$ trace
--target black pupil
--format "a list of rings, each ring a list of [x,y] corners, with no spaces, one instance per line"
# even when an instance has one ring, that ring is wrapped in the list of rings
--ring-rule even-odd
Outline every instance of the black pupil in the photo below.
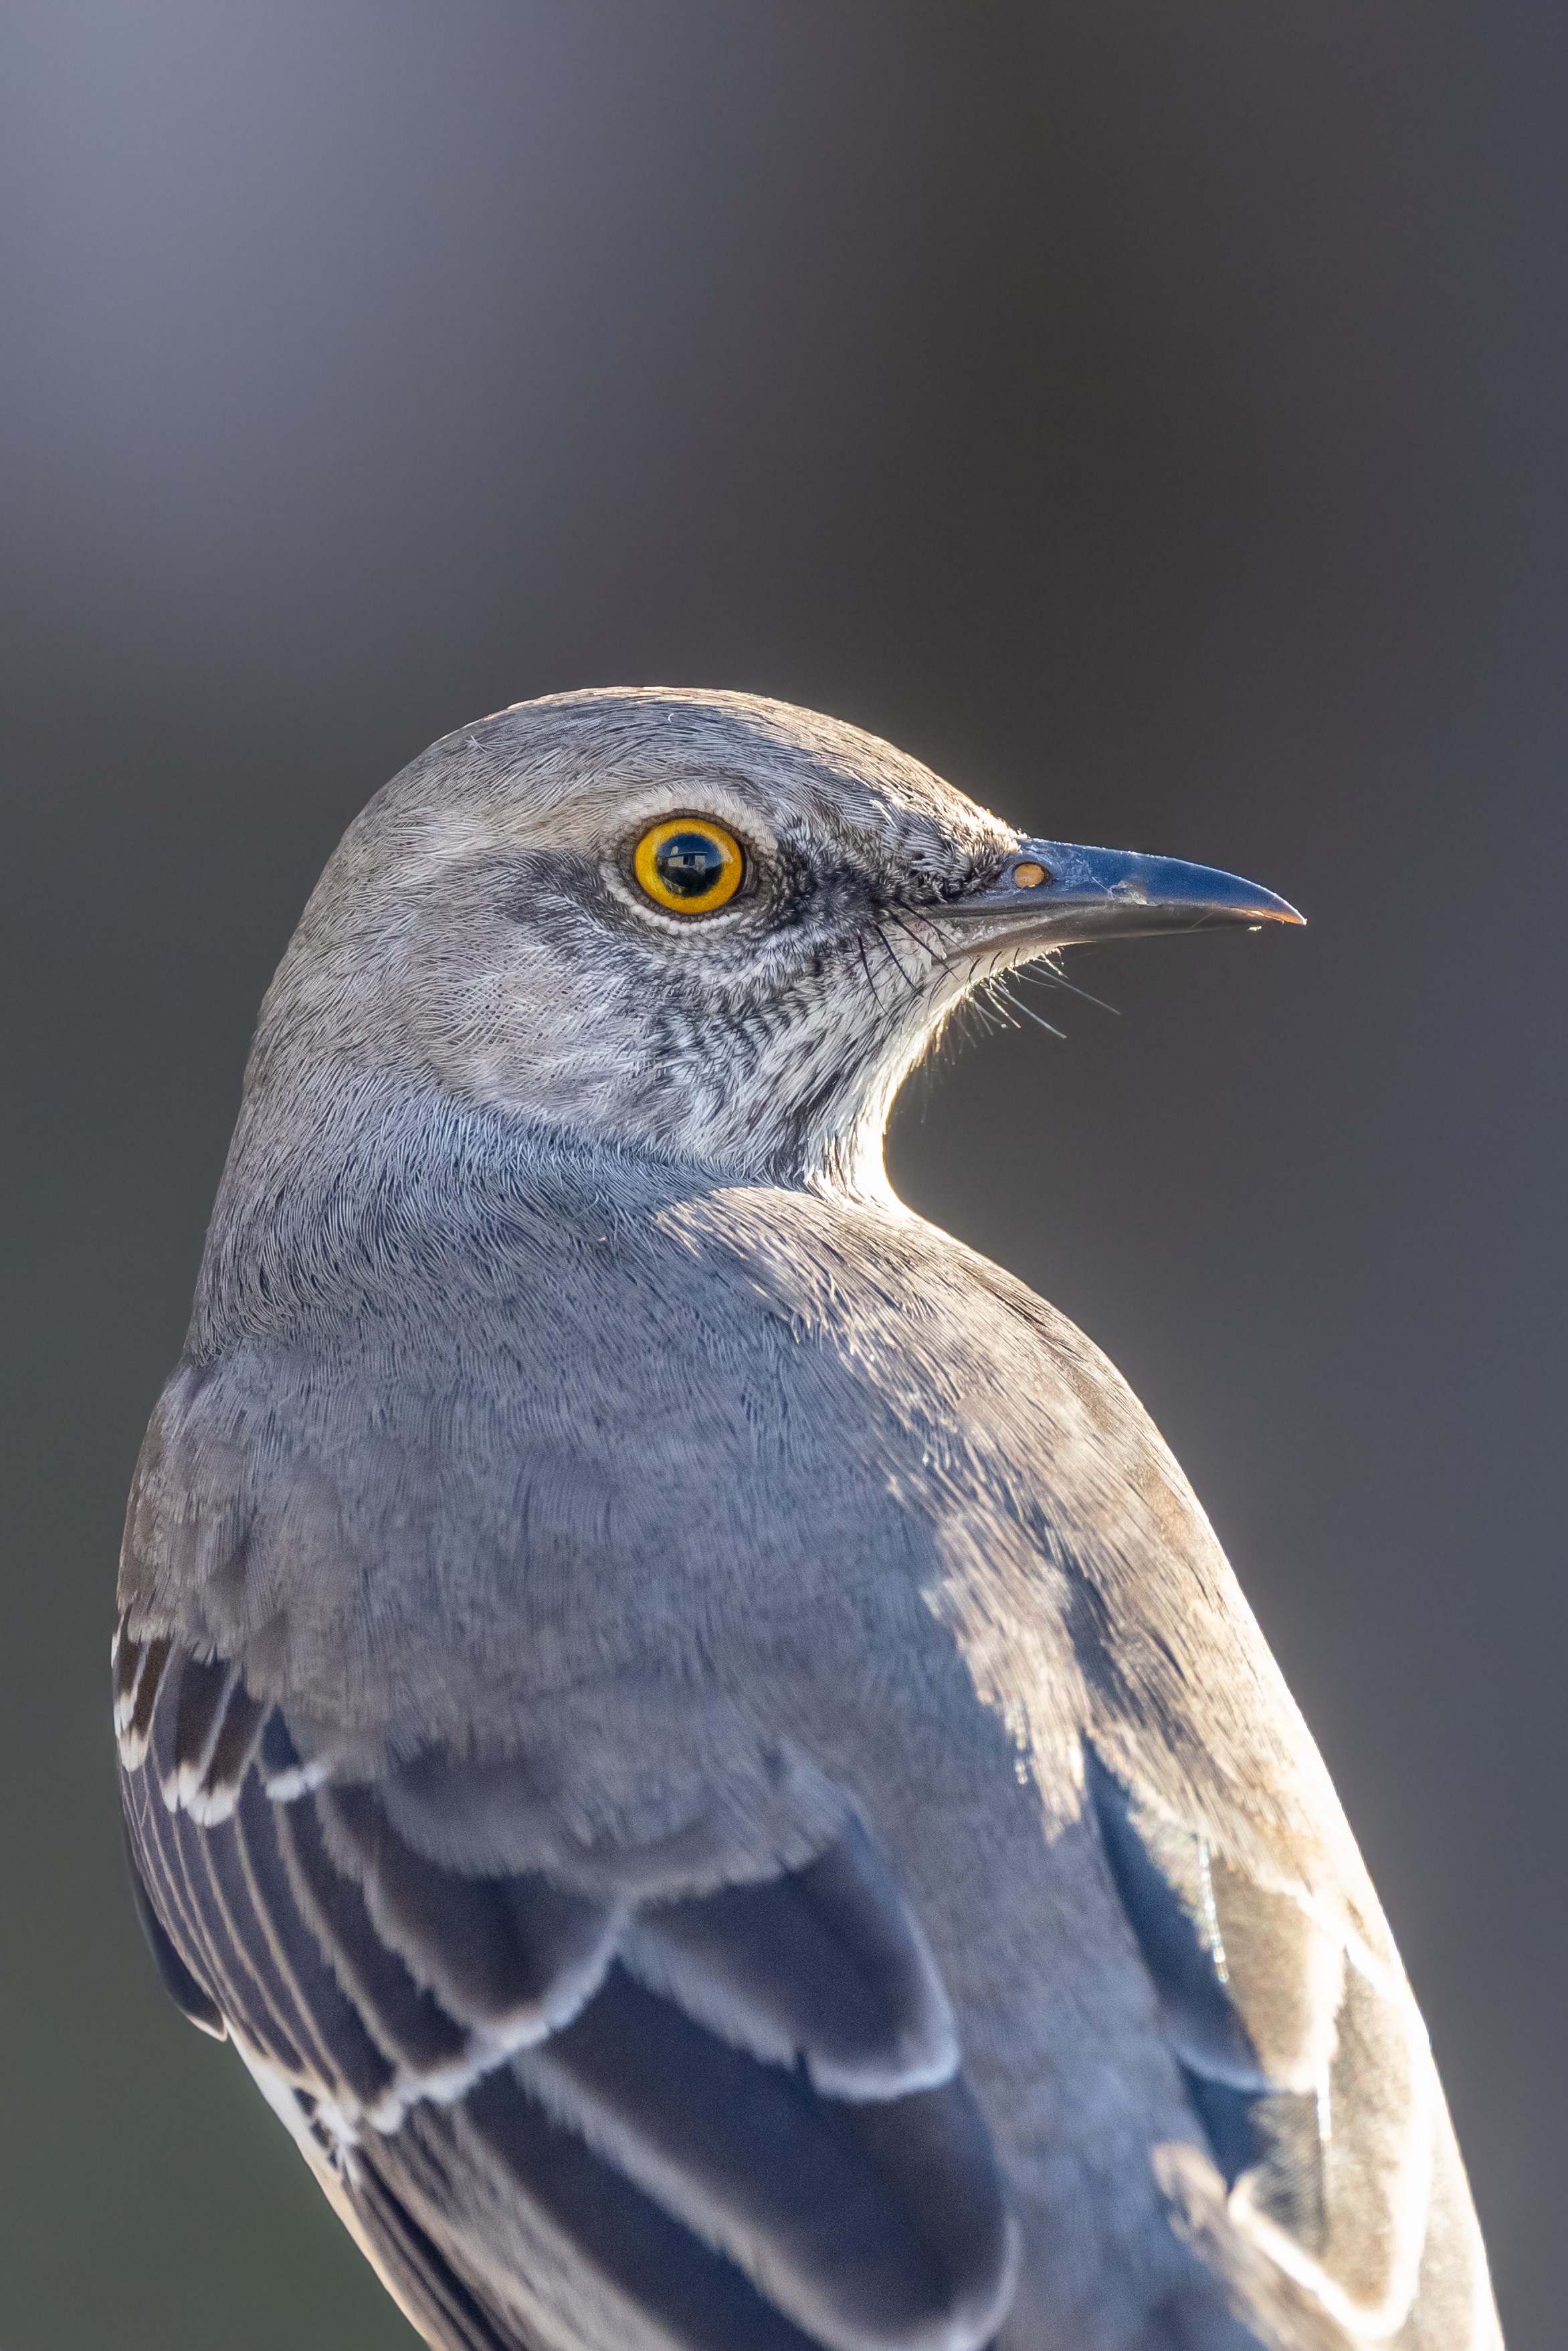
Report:
[[[673,895],[683,898],[697,898],[711,891],[723,875],[727,861],[720,844],[710,835],[694,831],[674,833],[659,845],[653,862],[663,883]]]

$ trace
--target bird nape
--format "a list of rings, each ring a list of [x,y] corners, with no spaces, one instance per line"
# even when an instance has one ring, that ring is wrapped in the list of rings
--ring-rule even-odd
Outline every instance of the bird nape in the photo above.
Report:
[[[899,1083],[965,998],[1013,967],[1090,937],[1301,920],[1281,899],[1205,867],[1020,836],[886,743],[817,716],[743,695],[643,690],[567,695],[509,710],[442,740],[371,801],[329,863],[265,1000],[183,1355],[153,1415],[128,1512],[113,1672],[124,1805],[142,1915],[168,1990],[198,2025],[230,2038],[412,2324],[441,2351],[1487,2351],[1500,2341],[1471,2202],[1418,2012],[1330,1781],[1190,1487],[1130,1391],[1083,1336],[1023,1285],[904,1209],[885,1182],[881,1138]]]

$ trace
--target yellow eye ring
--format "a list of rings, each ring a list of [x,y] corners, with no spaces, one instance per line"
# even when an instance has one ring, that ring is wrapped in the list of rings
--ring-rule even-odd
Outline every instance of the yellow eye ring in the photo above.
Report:
[[[671,818],[653,826],[637,841],[632,859],[634,876],[645,894],[660,908],[683,915],[705,914],[725,906],[737,893],[745,873],[745,857],[739,843],[727,829],[708,818],[686,817]]]

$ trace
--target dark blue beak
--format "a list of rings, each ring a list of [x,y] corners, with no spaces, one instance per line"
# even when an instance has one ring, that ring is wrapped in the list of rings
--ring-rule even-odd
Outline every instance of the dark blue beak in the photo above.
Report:
[[[993,883],[945,904],[942,915],[983,917],[1011,934],[1017,929],[1039,935],[1040,950],[1107,937],[1279,923],[1301,925],[1305,918],[1282,898],[1231,873],[1168,858],[1040,840],[1021,841]]]

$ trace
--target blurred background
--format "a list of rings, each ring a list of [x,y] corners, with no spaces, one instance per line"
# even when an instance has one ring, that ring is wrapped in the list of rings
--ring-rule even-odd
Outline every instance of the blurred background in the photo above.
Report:
[[[891,737],[1029,830],[1219,862],[1287,893],[1312,915],[1305,935],[1149,943],[1079,960],[1058,1025],[990,1037],[911,1086],[890,1149],[903,1193],[1064,1305],[1129,1373],[1204,1497],[1338,1778],[1430,2021],[1489,2236],[1512,2351],[1560,2342],[1565,2023],[1563,922],[1568,820],[1568,15],[1557,0],[9,0],[0,21],[0,464],[5,1557],[0,1821],[0,2341],[7,2351],[392,2351],[413,2343],[231,2056],[189,2032],[159,1995],[124,1894],[105,1708],[115,1553],[131,1461],[182,1326],[256,1002],[325,853],[368,793],[438,733],[519,697],[599,682],[729,685],[820,705]]]

